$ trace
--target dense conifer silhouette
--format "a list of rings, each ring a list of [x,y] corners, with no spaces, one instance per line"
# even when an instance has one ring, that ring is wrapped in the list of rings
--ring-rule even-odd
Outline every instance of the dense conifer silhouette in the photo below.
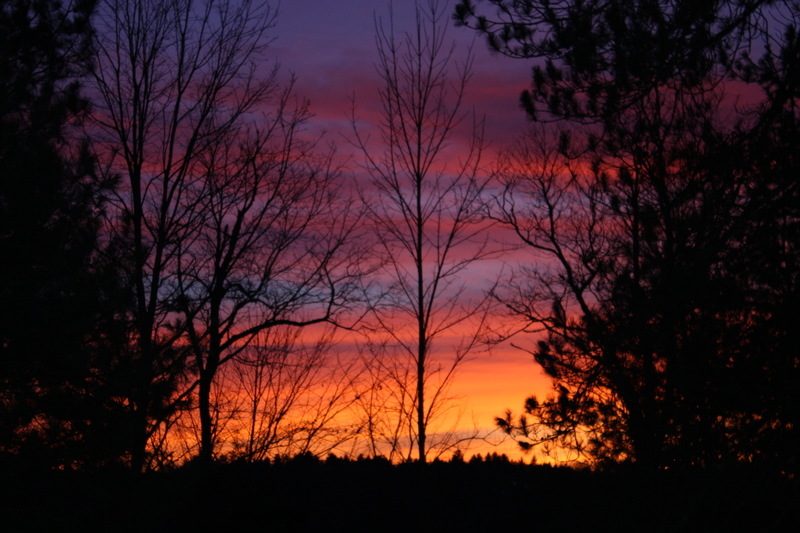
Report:
[[[104,431],[122,432],[121,420],[113,421],[109,412],[115,410],[112,391],[121,384],[111,382],[116,362],[113,352],[118,349],[118,313],[124,309],[124,292],[116,271],[102,256],[111,249],[98,240],[105,197],[112,184],[99,178],[95,162],[78,128],[89,106],[81,91],[81,82],[91,67],[91,50],[93,1],[64,6],[57,2],[5,2],[0,12],[0,362],[0,450],[47,465],[83,465],[114,460],[125,453],[114,438],[106,439]]]
[[[506,191],[498,198],[496,214],[535,252],[539,264],[523,271],[500,296],[511,311],[547,333],[531,353],[556,384],[556,394],[544,401],[529,398],[523,418],[499,417],[498,424],[528,446],[551,441],[598,459],[633,460],[642,465],[656,466],[754,462],[781,470],[797,468],[797,413],[799,382],[797,337],[787,320],[798,302],[797,256],[798,200],[796,152],[791,147],[797,138],[797,78],[790,74],[797,66],[797,4],[792,2],[738,1],[712,2],[511,2],[491,0],[496,12],[466,0],[457,6],[456,19],[487,36],[490,47],[512,56],[543,59],[533,70],[533,86],[521,96],[530,118],[557,123],[510,152],[500,176]],[[744,91],[756,104],[735,105],[731,91]]]

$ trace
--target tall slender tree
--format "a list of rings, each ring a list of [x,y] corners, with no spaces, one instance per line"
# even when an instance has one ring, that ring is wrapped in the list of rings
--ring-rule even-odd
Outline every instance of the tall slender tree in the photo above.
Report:
[[[468,115],[463,109],[463,101],[470,75],[471,55],[461,64],[454,60],[455,45],[447,41],[443,3],[432,1],[415,5],[415,26],[407,33],[397,35],[390,9],[389,27],[377,23],[378,72],[381,78],[380,98],[382,106],[381,123],[376,127],[383,149],[373,149],[366,134],[354,126],[356,143],[364,155],[364,167],[370,178],[371,188],[364,191],[365,201],[386,264],[382,274],[387,288],[385,298],[373,304],[373,355],[377,352],[385,381],[381,384],[392,393],[393,422],[389,435],[408,437],[409,446],[403,457],[426,461],[429,451],[437,445],[429,440],[430,429],[446,404],[446,391],[457,369],[476,346],[484,315],[485,298],[469,290],[463,276],[472,264],[489,254],[482,216],[484,182],[479,173],[483,143],[481,122],[473,116],[472,123],[463,124]],[[454,150],[460,126],[469,130],[461,152]]]

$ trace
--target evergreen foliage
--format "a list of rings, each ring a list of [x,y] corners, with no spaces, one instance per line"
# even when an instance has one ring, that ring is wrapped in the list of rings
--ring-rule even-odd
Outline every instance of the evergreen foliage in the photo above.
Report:
[[[0,261],[0,450],[45,464],[74,465],[112,460],[123,453],[105,433],[112,421],[112,361],[109,350],[115,350],[120,341],[114,338],[122,289],[115,272],[100,254],[99,232],[105,195],[113,184],[99,177],[87,144],[78,127],[89,106],[80,91],[80,80],[91,70],[91,17],[95,2],[76,2],[67,7],[56,1],[4,1],[0,14]]]
[[[498,418],[499,427],[520,438],[525,447],[554,442],[597,460],[632,460],[649,467],[751,462],[780,471],[797,472],[800,355],[790,317],[798,302],[798,253],[797,116],[797,3],[750,0],[696,2],[600,1],[490,1],[498,14],[494,19],[475,2],[460,2],[455,18],[487,36],[490,47],[509,55],[543,60],[533,70],[531,89],[522,95],[522,104],[531,118],[556,123],[508,155],[502,178],[506,191],[498,200],[497,216],[512,227],[544,264],[525,270],[502,297],[510,310],[547,332],[532,354],[555,383],[556,394],[542,401],[532,398],[526,404],[526,416]],[[756,103],[736,103],[736,93]]]

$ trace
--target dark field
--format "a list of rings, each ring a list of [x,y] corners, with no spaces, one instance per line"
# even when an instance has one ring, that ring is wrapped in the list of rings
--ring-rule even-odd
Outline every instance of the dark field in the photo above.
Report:
[[[6,491],[0,506],[1,531],[474,531],[800,531],[800,483],[749,471],[697,471],[642,473],[631,470],[596,472],[515,464],[498,459],[478,462],[391,465],[380,460],[350,461],[331,459],[323,462],[303,457],[272,464],[231,464],[202,468],[193,465],[174,471],[135,476],[121,471],[86,473],[63,472],[31,474],[11,466],[3,476]]]

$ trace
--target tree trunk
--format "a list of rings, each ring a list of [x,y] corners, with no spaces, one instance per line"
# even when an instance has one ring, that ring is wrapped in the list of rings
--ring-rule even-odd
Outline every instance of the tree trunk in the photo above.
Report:
[[[198,390],[198,406],[201,430],[201,434],[200,449],[198,459],[203,464],[207,464],[212,462],[214,453],[213,446],[213,422],[211,413],[210,396],[212,381],[212,374],[207,371],[201,374]]]

